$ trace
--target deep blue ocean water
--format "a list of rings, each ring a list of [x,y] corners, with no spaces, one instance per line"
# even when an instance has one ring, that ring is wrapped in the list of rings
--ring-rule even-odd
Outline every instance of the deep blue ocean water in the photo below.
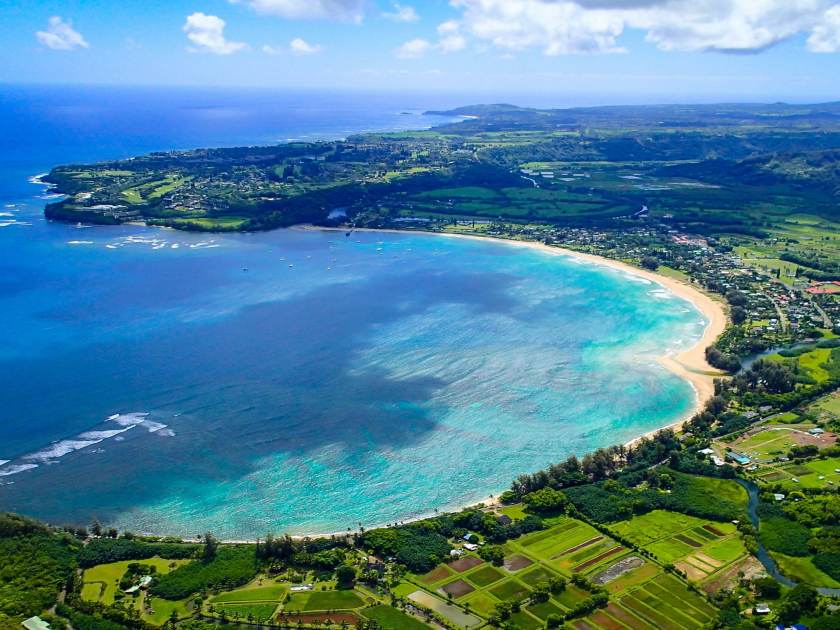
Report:
[[[0,467],[0,509],[11,509],[59,523],[99,520],[137,531],[192,535],[209,530],[228,539],[254,538],[270,532],[321,533],[390,522],[474,501],[505,488],[513,477],[576,453],[619,442],[675,420],[691,409],[695,396],[689,385],[657,365],[656,356],[690,345],[701,335],[705,320],[692,306],[651,283],[602,267],[511,245],[420,235],[285,231],[240,235],[203,235],[137,227],[81,227],[43,221],[44,188],[27,180],[55,164],[121,157],[158,149],[266,143],[301,137],[337,137],[362,130],[416,128],[433,123],[418,111],[460,104],[422,97],[309,93],[5,87],[0,87]]]

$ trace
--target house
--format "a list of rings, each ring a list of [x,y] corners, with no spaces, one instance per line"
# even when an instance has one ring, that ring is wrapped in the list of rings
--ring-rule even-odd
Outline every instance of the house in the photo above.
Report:
[[[503,515],[498,516],[496,520],[500,525],[505,526],[509,526],[514,521],[508,516],[503,514]]]
[[[783,494],[778,493],[774,493],[774,499],[777,501],[781,501],[785,499],[785,495]]]
[[[822,428],[818,427],[814,427],[809,430],[808,433],[812,435],[817,436],[824,434],[825,431]]]
[[[478,549],[478,545],[471,543],[466,543],[462,546],[469,551],[475,551]]]
[[[758,603],[754,608],[754,613],[763,615],[764,614],[769,614],[771,611],[770,607],[765,603]]]
[[[291,586],[289,590],[292,592],[298,592],[309,591],[313,590],[313,584],[304,584],[302,585],[297,585]]]
[[[459,549],[452,549],[450,552],[450,557],[457,558],[464,554],[463,550]]]
[[[697,454],[708,455],[712,455],[716,452],[711,448],[706,448],[696,451],[699,453]]]
[[[27,630],[50,630],[49,624],[36,615],[22,622],[21,626]]]
[[[716,455],[713,455],[712,458],[713,463],[717,466],[722,466],[726,463],[721,458]]]

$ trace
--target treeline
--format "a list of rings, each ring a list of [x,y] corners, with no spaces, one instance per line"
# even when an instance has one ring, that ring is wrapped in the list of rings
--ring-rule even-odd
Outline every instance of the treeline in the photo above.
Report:
[[[13,627],[18,625],[14,622],[39,613],[50,606],[63,586],[71,580],[76,564],[75,555],[79,542],[65,533],[55,532],[33,520],[10,514],[0,514],[0,627]]]
[[[663,468],[642,472],[592,484],[566,489],[565,494],[579,512],[588,518],[601,523],[612,523],[657,509],[668,510],[719,521],[726,521],[745,518],[744,505],[710,492],[702,477],[681,473],[671,468]]]
[[[78,560],[81,567],[86,568],[101,564],[127,560],[139,560],[146,559],[156,556],[167,559],[183,559],[195,557],[201,547],[196,544],[157,542],[149,542],[137,539],[121,538],[116,539],[106,538],[95,538],[81,549]]]
[[[255,551],[255,555],[257,559],[263,562],[277,561],[283,563],[320,569],[334,569],[343,563],[346,556],[346,550],[350,545],[348,537],[308,538],[295,540],[289,535],[275,537],[269,533],[263,541],[257,540]]]
[[[177,600],[205,590],[224,589],[233,589],[246,583],[256,575],[258,568],[253,545],[226,545],[218,547],[210,556],[186,564],[163,576],[151,586],[150,591],[155,596],[171,600]]]
[[[503,494],[501,498],[503,502],[511,502],[522,499],[526,494],[548,487],[558,489],[573,487],[604,480],[620,472],[626,473],[652,466],[667,460],[673,452],[680,450],[680,443],[673,430],[667,429],[658,432],[652,437],[643,439],[629,449],[621,444],[599,449],[587,454],[580,461],[574,454],[561,463],[551,465],[537,473],[521,475],[514,480],[509,491]]]

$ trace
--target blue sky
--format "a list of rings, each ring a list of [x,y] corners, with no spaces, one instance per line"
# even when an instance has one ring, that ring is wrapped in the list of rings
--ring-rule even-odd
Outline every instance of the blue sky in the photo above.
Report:
[[[387,0],[45,0],[0,0],[0,81],[16,83],[62,83],[192,85],[431,90],[508,94],[538,93],[568,102],[615,102],[753,100],[807,101],[840,99],[840,4],[832,0],[443,0],[393,2]]]

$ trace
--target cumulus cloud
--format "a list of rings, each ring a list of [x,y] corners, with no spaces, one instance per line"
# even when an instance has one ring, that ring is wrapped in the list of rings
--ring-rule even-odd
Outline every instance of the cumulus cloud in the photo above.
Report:
[[[460,24],[454,20],[450,20],[440,24],[437,28],[438,35],[441,36],[436,47],[444,53],[450,53],[459,51],[465,48],[467,44],[467,39],[460,33]]]
[[[193,45],[189,50],[193,52],[207,52],[222,55],[231,54],[246,48],[246,43],[228,41],[224,35],[225,21],[215,15],[208,15],[201,12],[195,12],[187,17],[183,30]]]
[[[292,54],[298,56],[302,56],[314,54],[320,52],[323,48],[317,44],[312,45],[301,38],[294,38],[289,45],[289,49]]]
[[[812,52],[825,53],[840,52],[840,4],[827,10],[824,15],[822,20],[813,30],[807,42],[807,46]]]
[[[622,52],[618,39],[626,29],[640,29],[646,32],[646,39],[662,50],[681,51],[758,52],[799,34],[810,33],[809,48],[819,52],[836,50],[835,38],[840,36],[840,7],[835,0],[450,0],[451,5],[462,12],[461,25],[469,35],[509,51],[536,48],[549,55],[594,52]]]
[[[364,11],[366,0],[245,0],[256,12],[268,15],[273,15],[288,19],[330,19],[342,21],[361,22],[364,16]]]
[[[394,2],[392,5],[392,11],[382,13],[382,17],[397,22],[405,22],[403,23],[415,22],[419,20],[419,16],[416,11],[412,6],[404,5]]]
[[[399,47],[396,52],[397,57],[404,59],[415,59],[423,56],[432,48],[432,44],[428,40],[417,38],[406,42]]]
[[[54,50],[72,50],[80,48],[88,48],[89,44],[79,32],[73,29],[72,24],[69,20],[65,22],[60,16],[53,16],[49,18],[47,29],[43,31],[37,31],[35,35],[38,41],[43,45]]]

